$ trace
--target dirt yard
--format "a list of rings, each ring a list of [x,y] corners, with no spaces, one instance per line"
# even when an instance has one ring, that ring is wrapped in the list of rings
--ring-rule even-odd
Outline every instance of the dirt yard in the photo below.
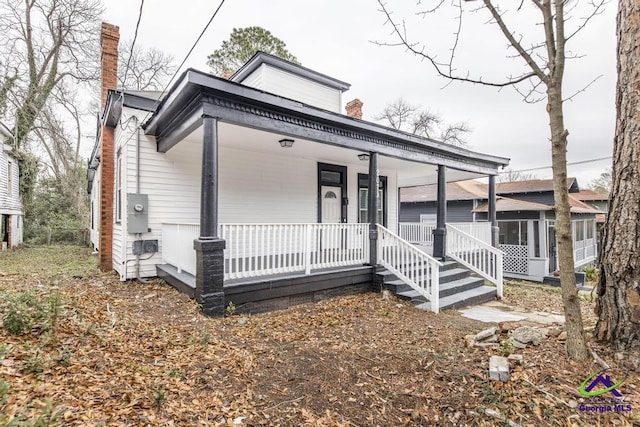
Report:
[[[448,311],[436,315],[419,311],[407,303],[372,293],[297,306],[286,310],[247,317],[230,314],[227,318],[211,319],[199,314],[197,305],[165,284],[120,283],[114,274],[98,273],[95,260],[86,249],[74,247],[42,247],[0,254],[0,313],[4,324],[0,331],[0,425],[65,425],[125,426],[134,425],[191,426],[226,425],[249,426],[597,426],[633,425],[640,422],[640,380],[631,374],[617,390],[623,395],[625,412],[614,411],[611,392],[601,397],[583,397],[577,390],[585,378],[601,369],[595,362],[577,363],[566,360],[563,343],[551,336],[540,344],[516,352],[523,355],[523,365],[511,364],[511,379],[505,383],[489,380],[488,367],[490,355],[506,355],[511,349],[503,346],[486,349],[466,347],[464,337],[491,326]],[[532,311],[561,312],[560,294],[557,289],[519,284],[507,286],[504,302]],[[614,354],[596,343],[589,344],[610,366],[616,366]],[[593,306],[585,296],[584,309],[587,327],[594,325]],[[618,381],[626,376],[623,370],[615,367],[607,374]],[[611,411],[599,413],[592,410],[611,405]]]

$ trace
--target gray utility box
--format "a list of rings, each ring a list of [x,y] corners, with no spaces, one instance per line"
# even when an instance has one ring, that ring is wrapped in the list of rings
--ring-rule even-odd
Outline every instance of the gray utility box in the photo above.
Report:
[[[127,198],[128,202],[127,207],[127,233],[131,234],[142,233],[146,233],[150,231],[148,227],[148,194],[127,193]]]
[[[133,241],[132,250],[133,255],[140,255],[146,253],[154,253],[158,252],[158,240],[138,240]]]

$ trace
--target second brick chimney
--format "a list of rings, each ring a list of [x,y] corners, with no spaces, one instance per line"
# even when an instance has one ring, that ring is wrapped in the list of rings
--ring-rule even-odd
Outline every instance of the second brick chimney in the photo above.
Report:
[[[345,105],[347,116],[358,119],[362,119],[362,110],[363,102],[356,98]]]
[[[115,165],[114,148],[114,129],[103,125],[101,130],[100,173],[100,210],[99,265],[101,270],[108,271],[113,270],[112,259],[114,205],[114,169]],[[118,48],[119,38],[119,27],[103,22],[101,28],[101,109],[105,107],[107,99],[108,89],[117,89]]]

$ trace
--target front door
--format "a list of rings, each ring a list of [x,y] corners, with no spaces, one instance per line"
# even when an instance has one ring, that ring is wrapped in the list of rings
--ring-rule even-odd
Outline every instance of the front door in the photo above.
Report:
[[[342,200],[341,187],[327,186],[321,186],[321,216],[322,214],[321,223],[340,223],[342,217],[341,213],[342,209]]]

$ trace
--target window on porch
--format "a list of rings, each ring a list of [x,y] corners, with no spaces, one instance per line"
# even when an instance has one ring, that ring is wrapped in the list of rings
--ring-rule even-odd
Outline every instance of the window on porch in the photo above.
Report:
[[[527,221],[498,221],[499,231],[499,244],[518,245],[527,245]]]
[[[368,174],[358,174],[359,189],[358,194],[358,223],[369,223],[368,202]],[[380,176],[380,184],[378,192],[376,219],[376,222],[386,227],[387,223],[386,206],[387,206],[386,199],[387,178],[384,176]]]

